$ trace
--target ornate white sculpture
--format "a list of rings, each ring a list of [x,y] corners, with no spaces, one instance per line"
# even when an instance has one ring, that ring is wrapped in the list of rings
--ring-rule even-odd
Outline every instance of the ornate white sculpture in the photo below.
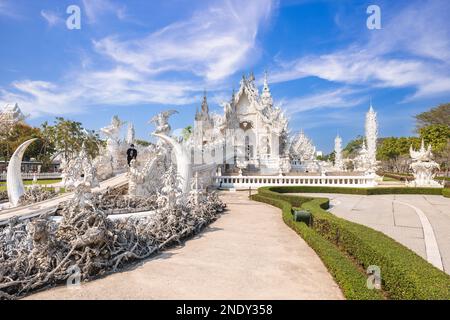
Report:
[[[95,166],[94,166],[93,162],[88,155],[84,144],[83,142],[82,148],[79,154],[74,158],[69,161],[64,167],[62,174],[62,181],[64,186],[69,190],[73,189],[82,182],[85,183],[89,183],[91,187],[95,187],[99,185]]]
[[[134,144],[135,140],[135,129],[133,123],[130,122],[128,126],[128,128],[126,142],[129,145]]]
[[[410,155],[413,161],[410,166],[413,171],[414,176],[414,180],[408,183],[409,186],[420,187],[444,187],[436,181],[434,179],[437,170],[439,170],[439,165],[433,160],[433,156],[430,144],[427,149],[425,146],[424,141],[422,138],[421,147],[418,151],[413,149],[411,144],[410,151]]]
[[[190,158],[190,154],[182,143],[176,141],[172,138],[162,134],[153,133],[153,135],[160,138],[165,142],[173,147],[174,154],[176,159],[177,169],[177,175],[179,176],[179,180],[180,188],[183,193],[188,193],[190,189],[190,183],[192,176],[192,168]]]
[[[149,122],[155,124],[156,128],[155,132],[153,133],[160,134],[169,135],[171,130],[171,128],[168,122],[168,118],[172,115],[178,113],[176,110],[169,110],[160,113],[152,118]]]
[[[378,131],[377,116],[371,104],[369,110],[366,115],[365,128],[365,139],[361,148],[358,156],[354,159],[355,167],[356,171],[363,171],[367,174],[375,174],[378,167],[378,161],[376,160],[377,146]]]
[[[343,171],[344,169],[344,164],[342,156],[342,139],[338,134],[335,139],[335,165],[334,163],[335,170],[339,171]]]
[[[23,156],[27,149],[36,139],[30,139],[19,146],[12,156],[9,162],[7,173],[7,190],[9,201],[12,207],[16,207],[19,203],[20,197],[25,193],[25,189],[23,183],[21,173],[21,168]]]
[[[122,127],[124,123],[117,116],[113,116],[110,126],[105,127],[100,130],[107,138],[107,146],[106,148],[108,156],[112,159],[112,163],[114,170],[118,170],[124,168],[126,164],[125,157],[126,148],[127,146],[122,143],[120,139],[120,134]]]
[[[292,139],[290,145],[290,155],[293,160],[297,160],[302,162],[314,159],[316,148],[310,139],[302,131],[295,135]]]

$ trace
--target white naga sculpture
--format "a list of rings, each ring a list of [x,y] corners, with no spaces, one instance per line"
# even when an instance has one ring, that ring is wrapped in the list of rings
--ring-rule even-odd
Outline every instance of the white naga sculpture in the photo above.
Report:
[[[432,160],[433,156],[431,149],[431,145],[428,145],[428,148],[425,148],[424,140],[422,138],[421,148],[417,151],[410,147],[410,155],[413,161],[410,166],[413,171],[414,180],[408,183],[409,186],[420,187],[441,187],[443,186],[436,181],[434,179],[436,172],[439,168],[439,164]]]
[[[160,113],[152,118],[148,123],[152,123],[156,125],[156,129],[154,133],[167,135],[170,133],[171,129],[170,125],[168,123],[168,118],[172,115],[178,113],[176,110],[169,110]]]
[[[339,171],[343,171],[344,169],[344,164],[342,154],[342,139],[338,134],[335,139],[335,146],[334,150],[335,152],[335,162],[334,166],[335,170]]]
[[[9,162],[7,173],[7,190],[9,201],[12,207],[18,206],[20,197],[25,193],[25,189],[23,183],[21,173],[21,168],[23,156],[27,149],[36,139],[30,139],[19,146],[11,158]]]

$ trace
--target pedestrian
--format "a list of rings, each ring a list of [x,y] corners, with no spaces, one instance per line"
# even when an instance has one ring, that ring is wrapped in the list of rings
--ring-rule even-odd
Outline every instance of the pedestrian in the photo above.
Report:
[[[129,149],[127,151],[127,158],[128,166],[130,166],[131,162],[133,159],[136,160],[138,154],[136,149],[135,148],[134,144],[131,144]]]

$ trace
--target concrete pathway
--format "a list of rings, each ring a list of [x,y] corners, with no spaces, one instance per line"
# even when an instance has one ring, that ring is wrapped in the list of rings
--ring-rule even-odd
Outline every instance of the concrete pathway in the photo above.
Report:
[[[373,195],[369,196],[334,194],[302,194],[306,196],[326,197],[331,200],[330,212],[351,221],[362,224],[384,233],[414,251],[432,264],[450,274],[450,199],[442,196],[430,195]]]
[[[60,202],[66,201],[71,199],[73,195],[72,191],[71,193],[66,193],[54,198],[34,204],[15,208],[9,209],[0,210],[0,225],[5,224],[10,218],[15,217],[26,218],[41,214],[47,211],[52,210],[57,207]],[[127,182],[126,174],[120,174],[120,175],[104,181],[100,183],[100,187],[94,188],[93,191],[97,192],[105,190],[109,187],[113,187],[121,185]]]
[[[184,246],[168,250],[128,271],[111,275],[102,279],[82,284],[78,289],[69,289],[64,286],[32,295],[28,299],[343,299],[342,293],[315,252],[293,231],[283,223],[279,209],[268,205],[247,200],[247,192],[225,192],[220,195],[228,206],[228,211],[197,237],[186,242]]]

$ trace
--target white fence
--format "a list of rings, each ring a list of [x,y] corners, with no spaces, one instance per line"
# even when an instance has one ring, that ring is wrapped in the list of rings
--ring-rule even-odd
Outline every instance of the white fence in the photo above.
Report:
[[[250,188],[255,189],[265,186],[295,186],[293,185],[302,186],[328,186],[351,187],[375,187],[377,184],[374,176],[217,176],[213,178],[214,180],[214,185],[219,188],[242,189],[246,189]]]
[[[22,173],[22,179],[28,180],[32,180],[34,177],[35,174],[38,180],[56,179],[60,179],[61,177],[61,173],[55,172],[57,173],[40,173],[36,174],[32,173]],[[0,181],[6,181],[7,177],[7,173],[0,173]]]

